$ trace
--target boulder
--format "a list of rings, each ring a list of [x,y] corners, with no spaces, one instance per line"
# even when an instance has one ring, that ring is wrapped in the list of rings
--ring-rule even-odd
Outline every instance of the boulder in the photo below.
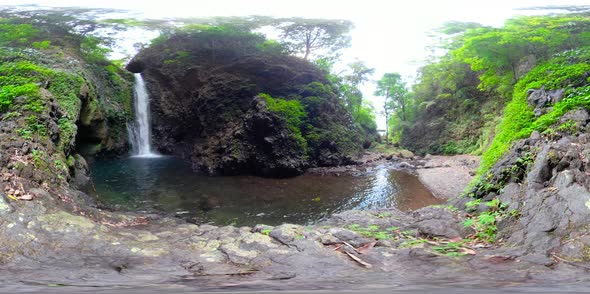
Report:
[[[414,153],[408,150],[401,150],[399,153],[399,157],[403,158],[404,159],[411,159],[415,156]]]
[[[532,89],[527,92],[528,94],[527,101],[534,109],[535,116],[539,116],[546,113],[546,107],[550,105],[554,104],[562,100],[565,93],[565,89],[561,89],[545,91],[544,87],[540,89]]]
[[[462,219],[451,211],[445,208],[437,207],[427,207],[415,211],[412,215],[414,217],[415,221],[413,225],[417,228],[420,234],[435,237],[444,237],[448,238],[465,237],[472,232],[470,228],[465,228],[462,223]]]

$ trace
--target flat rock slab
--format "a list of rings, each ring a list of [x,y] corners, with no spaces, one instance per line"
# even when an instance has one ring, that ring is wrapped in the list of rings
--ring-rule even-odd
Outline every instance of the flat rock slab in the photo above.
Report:
[[[479,157],[467,155],[458,155],[456,156],[428,156],[425,158],[429,161],[423,167],[416,170],[420,180],[437,198],[449,199],[459,195],[471,181],[475,170],[479,164]]]

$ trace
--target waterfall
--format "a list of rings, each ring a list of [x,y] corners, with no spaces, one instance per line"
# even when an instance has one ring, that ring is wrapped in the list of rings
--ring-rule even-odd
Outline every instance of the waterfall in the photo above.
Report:
[[[133,157],[159,157],[159,155],[153,152],[151,146],[151,128],[149,110],[149,95],[144,81],[140,73],[136,73],[135,75],[134,95],[135,117],[135,124],[128,129],[130,139],[133,153]]]

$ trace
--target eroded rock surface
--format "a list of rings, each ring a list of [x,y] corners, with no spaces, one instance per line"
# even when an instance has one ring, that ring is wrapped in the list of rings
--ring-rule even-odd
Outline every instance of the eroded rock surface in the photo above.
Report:
[[[590,180],[588,172],[590,166],[589,159],[590,141],[588,135],[588,112],[580,109],[569,112],[563,116],[563,120],[553,127],[554,131],[541,134],[534,132],[529,138],[516,142],[510,152],[503,157],[491,170],[487,182],[475,188],[472,195],[487,200],[498,197],[511,215],[498,224],[500,236],[510,246],[505,248],[506,252],[522,255],[528,255],[527,259],[546,265],[564,261],[584,268],[590,259],[590,233],[588,229],[590,222]],[[460,207],[466,202],[456,199],[455,204]],[[568,122],[568,128],[559,127]]]
[[[90,210],[71,213],[44,207],[40,202],[19,203],[19,210],[2,218],[0,222],[0,246],[4,249],[0,255],[2,291],[18,285],[34,290],[46,289],[47,285],[64,285],[69,290],[79,290],[89,286],[115,290],[119,287],[142,287],[159,289],[173,286],[177,289],[217,289],[221,288],[278,289],[359,289],[369,287],[380,289],[394,287],[414,287],[417,282],[436,284],[452,276],[458,285],[500,286],[523,281],[532,282],[539,281],[551,275],[552,270],[534,260],[517,262],[512,256],[486,255],[487,249],[478,249],[477,255],[457,259],[437,253],[431,244],[415,241],[417,237],[457,236],[448,229],[460,225],[461,215],[443,208],[427,208],[408,214],[394,210],[372,211],[349,211],[335,216],[327,222],[312,226],[286,224],[278,226],[239,227],[186,224],[174,219],[125,214],[116,214]],[[444,228],[425,225],[426,220],[443,219]],[[428,273],[428,281],[424,280],[424,273]]]

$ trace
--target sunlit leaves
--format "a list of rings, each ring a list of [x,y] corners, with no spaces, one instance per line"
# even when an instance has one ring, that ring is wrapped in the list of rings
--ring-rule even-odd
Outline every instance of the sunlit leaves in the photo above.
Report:
[[[582,16],[565,16],[545,17],[537,16],[533,17],[521,17],[508,20],[503,28],[484,28],[468,29],[462,39],[462,45],[451,53],[454,57],[470,64],[473,70],[480,72],[480,89],[487,90],[497,89],[501,94],[509,94],[511,86],[517,82],[525,72],[519,71],[519,67],[527,56],[533,56],[538,60],[546,60],[552,53],[570,49],[590,43],[588,31],[590,27],[590,19]]]

